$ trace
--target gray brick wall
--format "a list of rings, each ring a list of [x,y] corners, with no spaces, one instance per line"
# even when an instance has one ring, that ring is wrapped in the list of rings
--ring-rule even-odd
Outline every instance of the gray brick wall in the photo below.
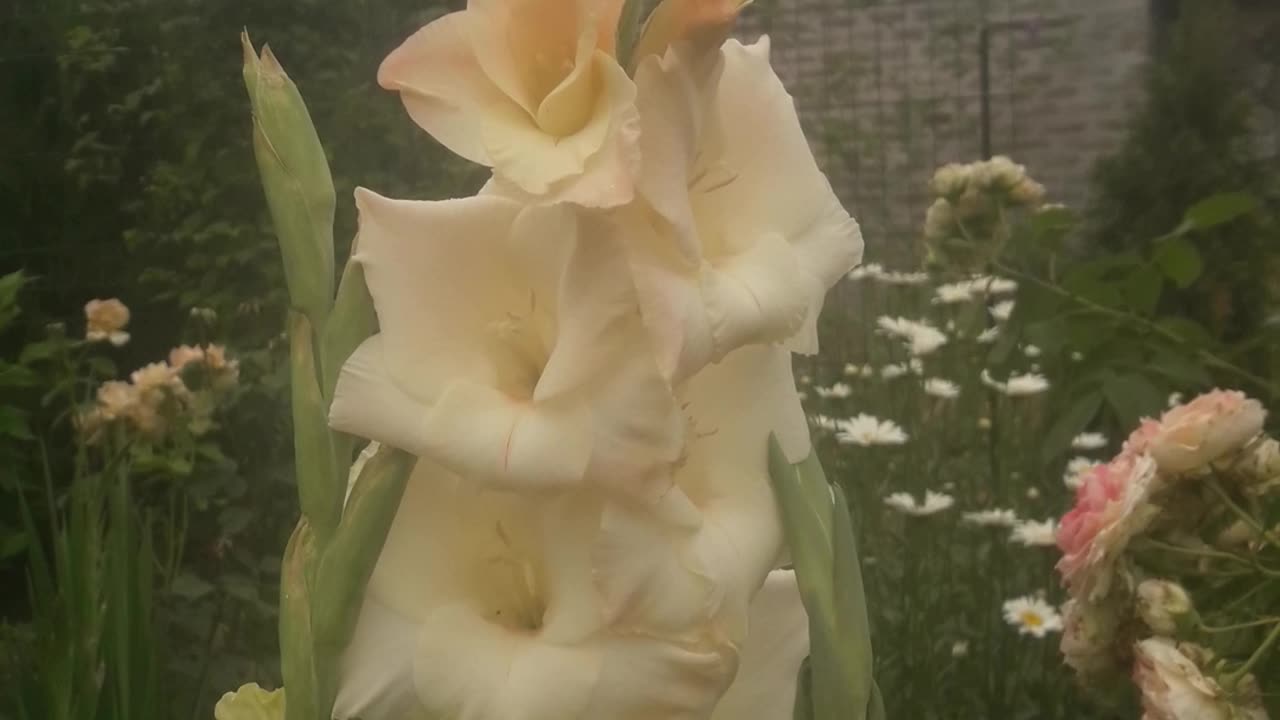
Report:
[[[990,28],[991,137],[994,153],[1011,155],[1049,188],[1050,199],[1078,206],[1086,201],[1094,159],[1114,149],[1122,138],[1125,120],[1141,96],[1141,69],[1148,56],[1150,23],[1146,0],[759,0],[748,12],[742,35],[749,40],[767,31],[773,40],[773,63],[795,97],[810,140],[839,193],[863,225],[872,260],[911,263],[927,198],[925,184],[937,164],[978,159],[981,151],[979,34],[985,22]]]

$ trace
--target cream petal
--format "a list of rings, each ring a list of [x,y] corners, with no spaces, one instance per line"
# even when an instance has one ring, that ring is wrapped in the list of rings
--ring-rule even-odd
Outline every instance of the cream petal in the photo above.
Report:
[[[582,24],[579,0],[469,0],[466,13],[471,17],[469,36],[479,64],[498,87],[533,117],[542,99],[558,85],[573,65],[584,35],[592,36],[586,40],[593,44],[595,28]]]
[[[800,126],[793,101],[770,66],[768,37],[748,47],[732,39],[723,46],[724,64],[717,95],[719,140],[715,141],[724,151],[723,160],[734,178],[714,192],[702,193],[695,198],[695,215],[719,218],[725,238],[750,237],[763,231],[779,234],[793,247],[800,270],[799,278],[807,289],[808,315],[801,332],[791,340],[793,351],[816,353],[816,321],[826,290],[861,260],[863,242],[857,223],[845,212],[826,178],[817,165]]]
[[[636,89],[633,82],[611,57],[597,50],[589,60],[598,90],[584,125],[571,135],[557,136],[546,132],[524,116],[510,111],[490,115],[481,129],[484,144],[505,194],[543,202],[568,202],[589,207],[614,207],[630,202],[634,194],[634,178],[639,172],[639,119],[635,109]]]
[[[414,665],[417,625],[408,619],[390,610],[374,600],[367,600],[363,605],[351,642],[344,651],[340,663],[340,679],[333,710],[334,720],[429,720],[418,700],[414,684]]]
[[[333,427],[433,458],[471,479],[506,488],[547,489],[594,481],[651,501],[669,486],[669,470],[683,450],[684,430],[678,407],[650,352],[626,261],[609,227],[561,206],[524,209],[514,216],[515,203],[493,195],[440,203],[394,201],[360,190],[360,254],[382,332],[354,352],[341,373],[330,413]]]
[[[737,676],[727,692],[717,705],[710,720],[791,720],[800,666],[809,651],[808,620],[793,570],[776,570],[771,572],[751,604],[749,631],[741,655]]]
[[[650,626],[675,636],[708,621],[731,641],[741,641],[746,629],[748,602],[783,555],[783,537],[767,469],[767,446],[770,433],[776,433],[788,457],[797,462],[808,454],[810,447],[805,419],[791,377],[789,352],[775,347],[746,347],[729,354],[722,363],[708,367],[692,379],[681,393],[692,421],[694,439],[676,476],[676,493],[699,511],[701,522],[677,524],[623,507],[605,508],[596,553],[597,578],[608,619],[631,624]],[[652,552],[638,553],[636,547],[653,548]]]
[[[415,122],[453,152],[471,161],[485,165],[492,164],[479,130],[482,120],[492,114],[507,114],[521,110],[518,102],[505,95],[480,65],[473,48],[470,28],[473,19],[464,11],[449,14],[420,29],[387,57],[378,69],[378,82],[384,88],[399,92],[406,109]]]
[[[565,720],[571,718],[607,718],[619,720],[697,720],[705,718],[732,675],[735,659],[732,652],[720,644],[707,649],[682,647],[643,636],[601,636],[579,645],[561,645],[544,642],[535,634],[509,631],[480,617],[464,606],[452,606],[436,610],[419,632],[415,673],[416,687],[424,705],[437,716],[484,720]]]

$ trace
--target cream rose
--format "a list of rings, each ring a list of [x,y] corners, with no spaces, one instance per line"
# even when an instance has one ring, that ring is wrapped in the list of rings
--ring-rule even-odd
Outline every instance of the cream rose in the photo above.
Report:
[[[1179,473],[1191,471],[1204,466],[1243,446],[1261,431],[1266,414],[1260,403],[1237,391],[1214,390],[1199,396],[1190,402],[1170,409],[1160,418],[1158,426],[1147,437],[1147,451],[1156,461],[1162,473]]]

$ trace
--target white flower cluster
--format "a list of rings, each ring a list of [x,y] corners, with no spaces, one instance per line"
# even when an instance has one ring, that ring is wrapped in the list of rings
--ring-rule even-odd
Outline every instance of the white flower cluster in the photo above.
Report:
[[[1018,285],[1015,281],[1004,278],[982,275],[978,275],[968,279],[939,285],[935,289],[933,304],[954,304],[974,301],[992,296],[1016,292]]]

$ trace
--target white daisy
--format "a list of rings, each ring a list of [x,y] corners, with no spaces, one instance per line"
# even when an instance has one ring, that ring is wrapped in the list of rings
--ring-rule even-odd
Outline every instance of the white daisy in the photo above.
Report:
[[[931,300],[935,304],[953,304],[971,301],[974,299],[973,288],[970,282],[963,281],[939,285],[935,290],[935,297]]]
[[[1056,545],[1056,535],[1057,527],[1055,519],[1051,518],[1043,521],[1034,521],[1030,520],[1021,522],[1014,526],[1010,534],[1010,541],[1029,547],[1041,546],[1048,547]]]
[[[978,343],[987,344],[992,344],[997,340],[1000,334],[999,327],[997,326],[992,326],[982,331],[975,339]]]
[[[1064,472],[1063,481],[1068,488],[1074,490],[1079,488],[1083,483],[1085,475],[1098,463],[1094,460],[1087,457],[1080,456],[1075,457],[1068,461]]]
[[[827,431],[834,432],[838,429],[839,420],[823,414],[813,414],[808,417],[810,423],[819,428]]]
[[[891,420],[882,420],[868,414],[862,413],[852,418],[836,421],[837,439],[840,443],[864,446],[889,445],[902,445],[908,440],[908,436],[903,429]]]
[[[923,385],[924,392],[932,396],[940,398],[948,399],[957,397],[960,393],[960,387],[955,383],[943,378],[935,378],[927,378]]]
[[[903,492],[893,493],[885,498],[885,504],[899,512],[917,517],[931,515],[950,508],[954,503],[954,498],[949,495],[930,490],[925,493],[924,502],[919,505],[911,494]]]
[[[1003,392],[1010,396],[1027,396],[1041,393],[1049,389],[1050,384],[1044,376],[1037,373],[1025,373],[1027,374],[1013,375],[1009,379]]]
[[[1025,596],[1006,601],[1003,605],[1003,612],[1006,622],[1017,628],[1020,634],[1043,638],[1047,633],[1061,631],[1062,627],[1061,617],[1055,608],[1043,600],[1035,596]]]
[[[927,323],[900,317],[881,316],[877,320],[877,325],[884,334],[900,339],[907,343],[909,351],[912,355],[919,356],[926,355],[933,352],[946,343],[948,338],[942,331]]]
[[[1006,294],[1016,292],[1019,284],[1015,281],[1010,279],[998,277],[992,277],[986,284],[986,292],[991,295]]]
[[[1108,443],[1106,436],[1101,433],[1093,432],[1086,432],[1078,435],[1072,440],[1071,447],[1077,450],[1094,450],[1104,448]]]
[[[1022,350],[1024,355],[1029,358],[1037,358],[1041,356],[1042,350],[1037,346],[1033,344],[1028,344]]]
[[[891,364],[883,366],[880,370],[880,374],[883,379],[890,380],[898,378],[908,374],[909,370],[908,366],[904,364]]]
[[[829,387],[815,386],[814,390],[818,397],[823,398],[846,399],[851,396],[852,390],[850,386],[845,383],[838,382]]]
[[[1009,528],[1013,527],[1019,522],[1015,512],[1010,509],[995,508],[986,510],[962,513],[962,521],[968,524],[986,527],[1002,527]]]
[[[1010,300],[1005,300],[996,303],[989,308],[992,317],[998,321],[1003,322],[1009,320],[1014,308],[1014,301]]]
[[[848,277],[853,280],[869,279],[874,280],[878,280],[882,278],[883,274],[883,269],[881,265],[877,263],[869,263],[855,268],[848,273]]]
[[[920,285],[929,282],[929,276],[923,272],[906,272],[890,271],[882,274],[880,279],[887,284],[908,286],[915,285]]]

